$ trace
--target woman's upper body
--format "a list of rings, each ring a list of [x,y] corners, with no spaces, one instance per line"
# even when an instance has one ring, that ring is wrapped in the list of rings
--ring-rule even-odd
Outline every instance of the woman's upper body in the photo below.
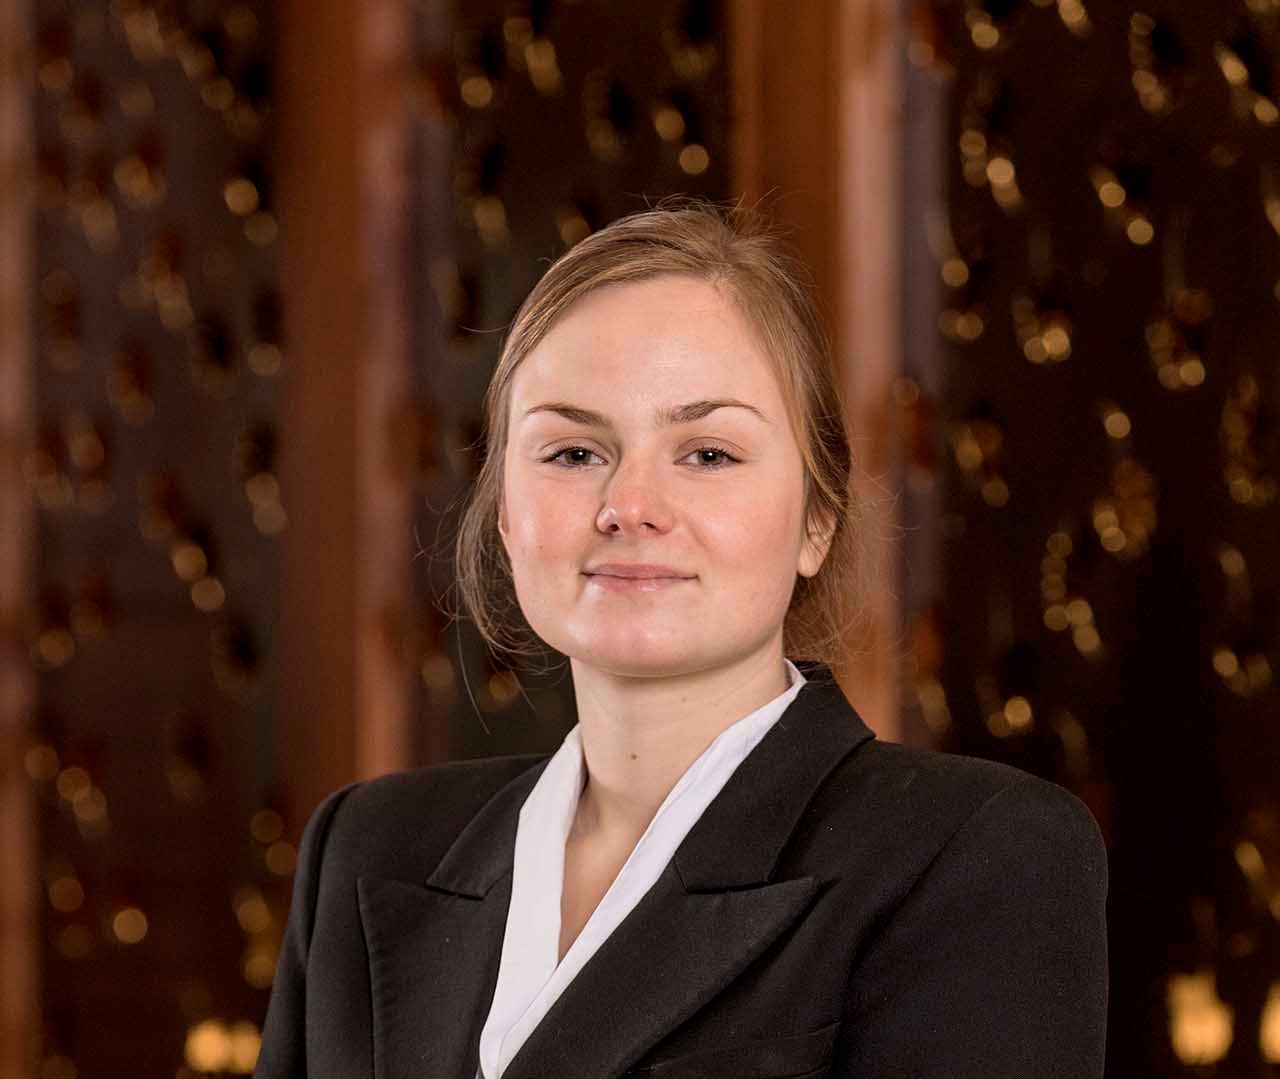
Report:
[[[866,543],[837,376],[811,295],[775,242],[745,213],[692,208],[635,213],[581,239],[543,274],[515,317],[486,394],[487,448],[457,537],[456,572],[469,617],[495,652],[521,654],[523,642],[568,658],[577,708],[583,786],[567,792],[550,849],[561,849],[562,918],[542,920],[533,976],[497,988],[507,927],[526,924],[518,852],[520,816],[551,758],[509,757],[439,766],[355,784],[329,796],[308,822],[257,1074],[272,1077],[472,1077],[486,1056],[488,1079],[615,1076],[992,1076],[1091,1077],[1100,1074],[1105,1005],[1105,856],[1094,820],[1068,791],[1003,765],[879,742],[831,678],[856,611]],[[695,767],[722,734],[788,691],[786,655],[813,660],[795,697],[714,791],[715,770]],[[658,812],[689,775],[684,789],[709,796],[687,819]],[[591,924],[597,902],[612,931],[574,953],[573,922]],[[548,959],[565,927],[565,979]],[[632,854],[654,874],[648,887],[625,866]],[[607,894],[620,866],[618,897],[637,900],[625,913]],[[531,1019],[505,1052],[506,1036],[532,1006]]]
[[[797,662],[808,681],[703,811],[650,888],[557,997],[504,1070],[503,1079],[546,1077],[696,1076],[753,1079],[806,1076],[936,1079],[1094,1079],[1102,1075],[1107,996],[1106,855],[1099,829],[1084,804],[1062,787],[1004,764],[881,741],[862,721],[822,664]],[[259,1079],[472,1078],[497,979],[511,898],[518,815],[551,757],[532,755],[450,763],[356,783],[332,794],[314,813],[303,836],[292,907],[255,1074]]]

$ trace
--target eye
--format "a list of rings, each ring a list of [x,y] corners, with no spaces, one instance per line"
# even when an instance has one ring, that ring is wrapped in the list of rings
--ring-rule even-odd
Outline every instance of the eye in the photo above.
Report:
[[[697,448],[689,453],[686,457],[693,457],[699,455],[715,455],[719,459],[709,462],[702,459],[696,470],[713,471],[721,470],[741,461],[723,447],[709,444]],[[573,456],[582,454],[591,455],[595,452],[584,446],[571,445],[562,448],[543,459],[544,463],[557,463],[562,467],[570,469],[580,469],[589,463]]]
[[[704,460],[700,463],[703,470],[713,471],[728,467],[732,464],[740,463],[738,458],[734,456],[725,448],[713,445],[706,445],[696,449],[688,456],[703,455],[718,455],[720,461],[713,463],[709,463]]]
[[[565,455],[580,454],[593,454],[591,450],[582,446],[567,446],[556,451],[549,456],[543,459],[544,463],[555,463]],[[562,467],[574,469],[582,467],[586,462],[576,460],[571,462],[567,461],[559,461]]]

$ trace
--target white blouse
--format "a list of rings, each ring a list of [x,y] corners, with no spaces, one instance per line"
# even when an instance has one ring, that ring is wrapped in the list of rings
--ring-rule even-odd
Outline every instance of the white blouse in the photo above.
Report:
[[[478,1079],[498,1079],[529,1035],[572,979],[660,876],[688,832],[734,772],[794,699],[807,679],[789,659],[785,659],[790,688],[724,730],[686,770],[669,793],[618,874],[562,960],[558,961],[565,844],[587,778],[579,724],[574,726],[550,760],[520,809],[515,843],[512,888],[494,997],[480,1037]]]

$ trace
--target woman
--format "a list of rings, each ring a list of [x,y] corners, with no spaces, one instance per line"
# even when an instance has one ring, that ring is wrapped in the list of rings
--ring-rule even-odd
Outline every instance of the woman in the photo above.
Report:
[[[255,1074],[261,1079],[624,1077],[1016,1079],[1102,1075],[1107,987],[1105,846],[1089,810],[1064,788],[1006,765],[877,740],[832,677],[859,570],[857,508],[848,497],[852,455],[820,320],[796,264],[753,215],[689,201],[628,216],[577,243],[540,280],[513,321],[486,400],[490,448],[457,540],[461,592],[474,622],[494,649],[516,654],[541,645],[569,658],[578,720],[556,753],[449,763],[348,785],[322,802],[304,831],[292,905]]]

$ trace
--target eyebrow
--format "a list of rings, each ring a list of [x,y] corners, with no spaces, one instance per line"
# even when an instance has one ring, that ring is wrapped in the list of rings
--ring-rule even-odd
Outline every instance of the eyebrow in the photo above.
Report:
[[[729,407],[746,409],[765,423],[773,424],[759,409],[747,403],[734,399],[722,398],[695,401],[686,404],[658,409],[655,414],[657,425],[662,427],[694,422],[719,409]],[[525,411],[522,420],[540,412],[551,412],[569,421],[588,426],[609,428],[613,426],[609,418],[599,412],[562,402],[552,402],[534,406]]]

